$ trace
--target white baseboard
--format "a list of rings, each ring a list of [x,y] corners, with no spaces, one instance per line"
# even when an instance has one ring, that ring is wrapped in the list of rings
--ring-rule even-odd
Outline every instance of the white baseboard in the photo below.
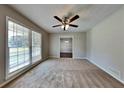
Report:
[[[60,57],[54,56],[49,56],[49,58],[58,58]]]
[[[117,80],[123,84],[124,84],[124,81],[114,75],[106,70],[106,69],[97,64],[92,60],[88,58],[86,58],[87,60],[98,67],[102,70],[109,74],[110,75]]]
[[[74,57],[74,59],[88,59],[85,57]]]
[[[88,59],[85,57],[73,57],[73,59]],[[53,56],[49,56],[49,58],[59,58],[61,57]]]
[[[41,60],[44,61],[50,58],[48,57],[50,56],[47,57],[44,59]]]

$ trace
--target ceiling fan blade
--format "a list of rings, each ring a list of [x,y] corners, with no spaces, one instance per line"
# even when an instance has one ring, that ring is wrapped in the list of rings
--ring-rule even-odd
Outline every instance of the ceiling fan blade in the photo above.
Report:
[[[58,16],[54,16],[54,18],[61,22],[62,22],[62,18],[61,20]]]
[[[69,26],[76,27],[78,27],[78,25],[70,24],[69,25]]]
[[[78,15],[74,16],[74,17],[70,19],[70,23],[75,20],[79,18],[79,15]]]
[[[53,25],[55,26],[51,26],[54,27],[58,27],[62,25]]]

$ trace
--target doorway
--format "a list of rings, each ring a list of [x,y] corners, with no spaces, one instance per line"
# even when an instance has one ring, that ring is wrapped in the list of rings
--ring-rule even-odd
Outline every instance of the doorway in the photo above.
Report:
[[[60,38],[60,58],[72,58],[73,57],[72,46],[72,38]]]

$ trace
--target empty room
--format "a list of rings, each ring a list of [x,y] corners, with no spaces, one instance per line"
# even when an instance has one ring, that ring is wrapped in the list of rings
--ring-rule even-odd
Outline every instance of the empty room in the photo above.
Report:
[[[0,87],[3,88],[124,88],[124,4],[1,4],[0,7]]]

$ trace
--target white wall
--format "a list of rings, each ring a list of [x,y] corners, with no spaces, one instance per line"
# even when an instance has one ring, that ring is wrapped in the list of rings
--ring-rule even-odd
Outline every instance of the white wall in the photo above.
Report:
[[[100,67],[121,81],[124,82],[124,7],[122,8],[114,14],[94,27],[91,31],[87,32],[87,58],[92,62]],[[120,77],[119,75],[118,71],[119,73],[120,71]]]
[[[86,33],[84,32],[80,32],[76,33],[60,33],[50,34],[49,37],[49,41],[50,39],[49,43],[50,41],[49,52],[50,57],[55,57],[59,58],[60,54],[60,37],[64,36],[65,37],[73,37],[73,42],[72,40],[73,48],[72,46],[73,50],[73,58],[81,58],[79,59],[86,57]]]

